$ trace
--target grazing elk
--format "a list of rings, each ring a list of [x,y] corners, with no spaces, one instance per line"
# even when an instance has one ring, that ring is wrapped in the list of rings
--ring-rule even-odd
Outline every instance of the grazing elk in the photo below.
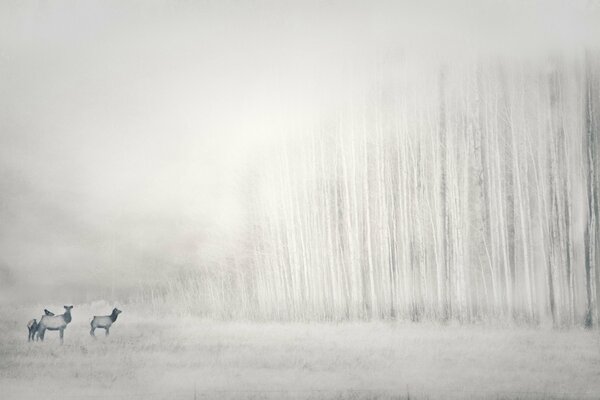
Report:
[[[71,321],[71,309],[74,307],[73,306],[64,306],[65,310],[66,310],[64,314],[58,315],[44,315],[39,322],[37,330],[38,339],[44,340],[45,330],[59,330],[60,334],[60,340],[62,345],[63,342],[64,330]]]
[[[90,324],[91,326],[90,335],[95,337],[95,332],[94,332],[96,328],[105,328],[105,335],[108,336],[109,334],[109,330],[112,324],[116,321],[118,316],[122,311],[116,308],[115,307],[112,311],[111,315],[105,316],[94,316]]]
[[[36,319],[33,319],[28,322],[27,326],[29,334],[28,335],[28,341],[32,341],[36,338],[35,337],[38,327],[38,323]],[[44,308],[44,312],[46,316],[53,316],[56,315],[52,312]]]

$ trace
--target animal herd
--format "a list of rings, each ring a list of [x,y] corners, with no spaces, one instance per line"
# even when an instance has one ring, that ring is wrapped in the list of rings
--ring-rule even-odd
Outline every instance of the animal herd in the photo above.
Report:
[[[72,319],[71,314],[72,305],[68,306],[64,305],[65,313],[58,315],[44,308],[44,315],[40,318],[39,322],[35,319],[30,320],[27,324],[28,332],[28,341],[39,340],[43,341],[46,330],[54,331],[59,330],[61,345],[64,340],[64,331]],[[108,336],[110,328],[115,322],[118,316],[122,311],[114,307],[110,315],[102,316],[94,316],[90,323],[91,326],[90,335],[95,338],[95,330],[99,328],[105,329],[105,335]]]

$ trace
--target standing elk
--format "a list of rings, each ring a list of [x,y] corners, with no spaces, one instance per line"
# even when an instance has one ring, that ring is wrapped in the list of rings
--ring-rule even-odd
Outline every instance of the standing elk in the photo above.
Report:
[[[38,327],[38,323],[36,319],[32,319],[27,323],[28,333],[29,331],[28,337],[28,341],[30,341],[34,340],[36,331],[37,331]]]
[[[112,324],[116,321],[118,316],[122,311],[116,308],[114,308],[111,315],[105,316],[94,316],[90,324],[91,326],[90,335],[95,337],[95,332],[94,332],[96,328],[105,328],[105,335],[108,336],[109,334],[109,330]]]
[[[72,319],[71,316],[71,309],[74,307],[72,306],[64,306],[65,310],[66,310],[64,314],[58,315],[44,315],[41,319],[38,324],[37,333],[39,339],[43,341],[46,330],[60,330],[60,340],[62,345],[63,343],[64,331]]]

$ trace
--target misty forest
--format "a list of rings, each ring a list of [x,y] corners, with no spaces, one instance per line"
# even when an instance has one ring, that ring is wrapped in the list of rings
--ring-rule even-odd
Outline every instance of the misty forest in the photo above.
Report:
[[[266,319],[423,319],[473,321],[504,318],[531,323],[549,320],[556,325],[597,326],[600,292],[598,202],[600,146],[600,62],[596,53],[582,53],[568,59],[561,54],[519,62],[477,58],[451,63],[430,61],[425,68],[411,69],[410,60],[403,59],[390,70],[378,71],[378,84],[367,99],[356,99],[317,128],[278,140],[244,177],[243,194],[247,200],[248,225],[239,252],[214,269],[205,269],[178,282],[190,306],[212,315]]]
[[[0,1],[0,399],[156,398],[167,399],[598,399],[600,364],[600,3],[592,1],[427,1],[420,5],[402,1],[136,1],[93,2]]]

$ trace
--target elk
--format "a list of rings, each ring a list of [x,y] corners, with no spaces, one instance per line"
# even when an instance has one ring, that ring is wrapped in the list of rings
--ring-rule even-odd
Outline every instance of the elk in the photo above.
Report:
[[[35,335],[37,331],[38,327],[38,323],[36,319],[32,319],[27,323],[28,333],[29,331],[28,337],[28,341],[32,341],[35,339]],[[56,315],[52,312],[44,308],[44,312],[46,316],[53,316]]]
[[[111,314],[107,316],[94,316],[90,323],[91,327],[90,334],[91,336],[95,337],[95,332],[94,332],[96,328],[105,328],[105,335],[108,336],[109,334],[109,330],[112,324],[116,321],[118,316],[122,311],[114,307]]]
[[[74,307],[73,306],[64,306],[65,310],[66,310],[64,314],[58,315],[44,315],[39,322],[37,330],[38,339],[44,340],[45,330],[59,330],[60,334],[60,340],[62,345],[63,343],[64,331],[67,326],[72,320],[71,315],[71,309]]]
[[[29,332],[28,339],[28,341],[30,341],[34,340],[36,331],[37,331],[38,325],[38,323],[36,319],[32,319],[27,323],[27,327]]]

